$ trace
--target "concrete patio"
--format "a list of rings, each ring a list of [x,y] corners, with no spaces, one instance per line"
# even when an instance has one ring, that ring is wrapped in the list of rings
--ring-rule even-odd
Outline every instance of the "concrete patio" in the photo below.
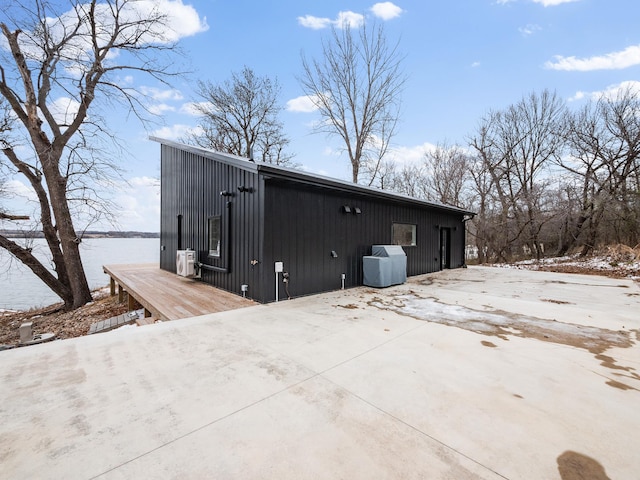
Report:
[[[145,478],[226,479],[632,479],[640,472],[640,375],[640,288],[632,281],[600,277],[475,267],[412,278],[406,285],[383,289],[359,288],[96,335],[0,352],[0,478],[131,479]]]

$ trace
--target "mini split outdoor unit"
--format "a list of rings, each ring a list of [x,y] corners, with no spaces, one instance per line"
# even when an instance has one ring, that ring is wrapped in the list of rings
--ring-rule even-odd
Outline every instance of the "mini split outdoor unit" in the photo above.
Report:
[[[178,250],[176,254],[176,273],[180,276],[191,278],[195,277],[195,251],[191,250]]]

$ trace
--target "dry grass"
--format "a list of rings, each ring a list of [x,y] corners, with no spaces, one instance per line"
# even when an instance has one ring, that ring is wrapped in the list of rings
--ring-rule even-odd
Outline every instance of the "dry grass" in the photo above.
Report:
[[[86,335],[91,324],[127,312],[127,303],[119,304],[116,296],[110,298],[108,289],[102,289],[93,292],[94,301],[78,309],[68,312],[63,311],[61,303],[42,308],[16,312],[6,312],[0,314],[0,345],[16,346],[19,342],[19,326],[25,322],[33,322],[33,334],[54,333],[58,339],[64,339]]]

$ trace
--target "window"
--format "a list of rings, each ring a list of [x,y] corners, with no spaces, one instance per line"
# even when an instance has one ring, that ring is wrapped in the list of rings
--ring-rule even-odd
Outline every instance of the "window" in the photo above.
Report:
[[[222,217],[218,216],[208,218],[209,244],[209,256],[216,257],[220,257],[221,235],[221,218]]]
[[[394,245],[409,246],[416,246],[416,225],[412,224],[394,223],[392,226],[392,242]]]

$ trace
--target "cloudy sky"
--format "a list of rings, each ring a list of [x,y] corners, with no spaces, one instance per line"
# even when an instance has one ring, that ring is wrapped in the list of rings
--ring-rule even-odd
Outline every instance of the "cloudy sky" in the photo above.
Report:
[[[121,205],[120,229],[154,231],[159,230],[159,145],[146,139],[150,135],[176,140],[198,123],[190,105],[194,100],[192,87],[198,79],[222,82],[247,65],[258,74],[277,78],[281,86],[282,119],[296,159],[306,170],[344,179],[349,179],[348,159],[340,153],[340,142],[320,134],[312,134],[310,127],[318,118],[303,95],[296,77],[301,74],[301,53],[312,59],[320,54],[322,38],[346,21],[354,28],[374,20],[384,25],[390,43],[398,41],[404,58],[403,68],[408,77],[404,92],[400,124],[392,153],[399,161],[418,161],[428,146],[443,141],[462,144],[488,110],[504,108],[532,91],[554,90],[572,106],[578,106],[604,92],[614,92],[623,85],[640,85],[640,29],[636,26],[640,13],[639,0],[400,0],[378,3],[360,0],[287,0],[277,1],[233,0],[157,0],[174,15],[172,20],[191,73],[170,88],[152,83],[148,77],[130,77],[128,82],[154,99],[153,110],[159,114],[160,123],[146,128],[118,111],[111,116],[131,151],[123,160],[130,182],[114,199]]]

